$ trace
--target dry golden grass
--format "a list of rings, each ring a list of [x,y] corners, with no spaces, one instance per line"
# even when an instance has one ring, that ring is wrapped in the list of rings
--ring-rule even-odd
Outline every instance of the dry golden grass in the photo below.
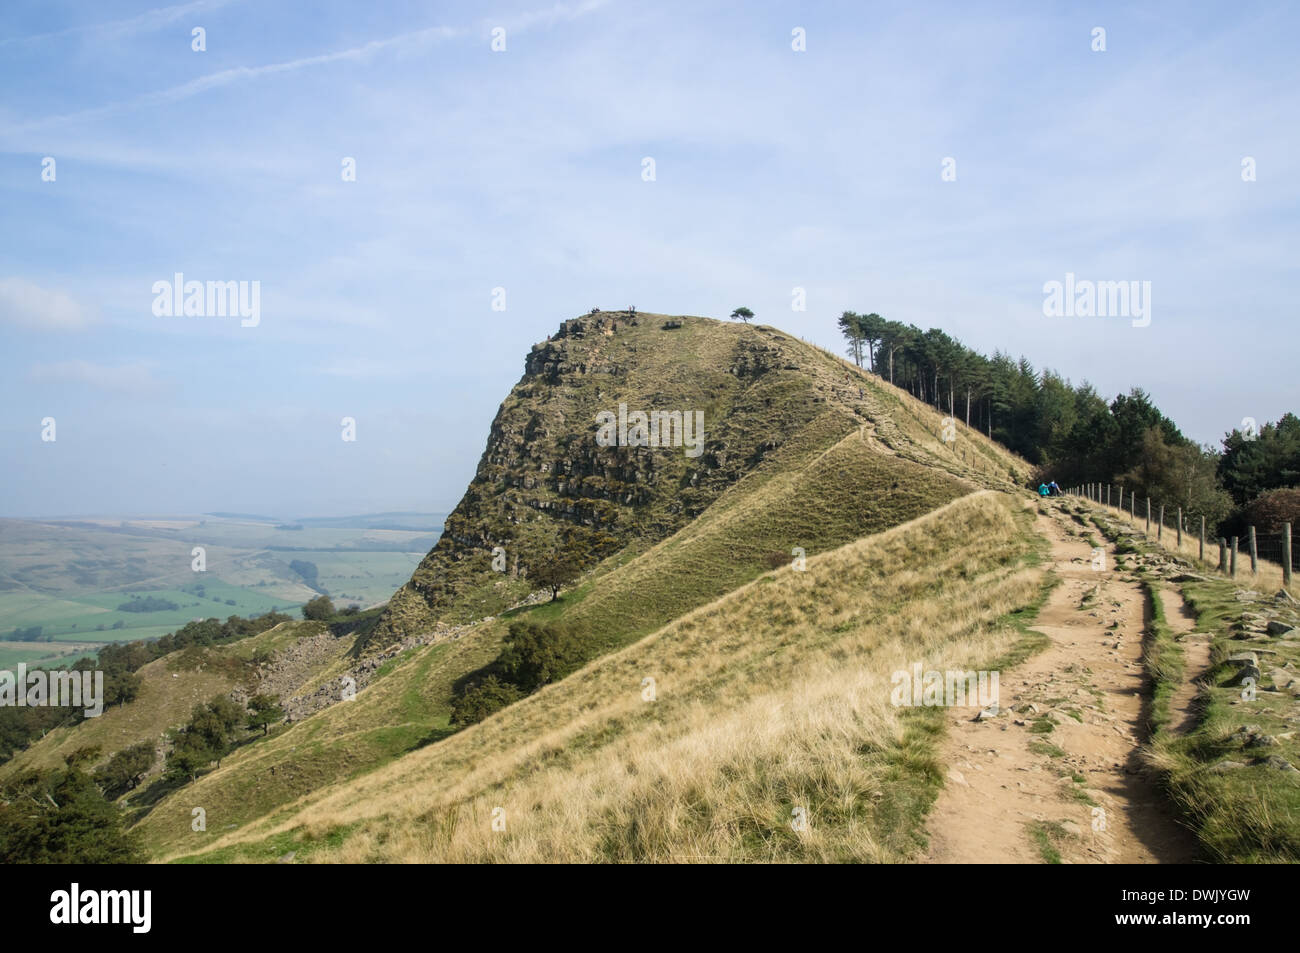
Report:
[[[1035,600],[1043,573],[1027,565],[1033,544],[1021,509],[1011,497],[983,491],[894,529],[809,559],[806,573],[783,569],[759,578],[477,725],[361,777],[309,795],[285,811],[216,840],[209,860],[266,860],[292,842],[310,860],[338,862],[904,860],[920,847],[916,830],[942,776],[933,758],[937,720],[929,713],[890,705],[891,674],[918,661],[933,669],[984,667],[1007,652],[1020,635],[998,619]],[[808,830],[795,832],[791,823],[794,808],[806,810]],[[654,678],[657,700],[643,701],[643,679]],[[504,809],[505,832],[492,830],[497,808]]]
[[[952,415],[956,422],[954,442],[947,443],[942,440],[943,422],[948,415],[880,376],[859,368],[844,357],[804,340],[802,345],[832,360],[848,375],[855,386],[861,386],[876,399],[878,406],[876,420],[881,426],[881,436],[892,448],[932,466],[937,465],[955,474],[973,479],[985,486],[1005,487],[1009,484],[1022,487],[1028,479],[1032,469],[1028,463],[1005,447],[964,423],[964,402],[959,399]]]

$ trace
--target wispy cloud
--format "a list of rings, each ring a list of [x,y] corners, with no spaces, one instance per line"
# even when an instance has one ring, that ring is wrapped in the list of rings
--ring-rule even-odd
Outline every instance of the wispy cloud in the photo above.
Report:
[[[552,25],[558,22],[568,21],[602,8],[608,5],[609,0],[585,0],[579,3],[569,3],[559,2],[548,8],[525,12],[496,21],[492,21],[491,25],[500,25],[508,31],[521,31],[536,25]]]
[[[402,48],[415,48],[430,41],[455,37],[466,33],[463,29],[438,26],[402,33],[349,48],[307,57],[253,67],[236,67],[218,71],[173,87],[144,94],[134,98],[71,113],[50,116],[17,126],[17,130],[27,130],[76,121],[94,120],[125,111],[181,101],[211,90],[270,75],[282,74],[344,61],[364,61],[381,51]]]
[[[98,119],[124,111],[181,101],[211,90],[271,75],[280,74],[347,61],[366,61],[381,51],[412,50],[433,41],[452,39],[468,35],[471,31],[464,27],[432,26],[390,36],[353,47],[261,66],[231,68],[215,72],[167,89],[150,92],[134,98],[71,113],[45,117],[15,126],[15,131],[43,128],[68,122]],[[606,6],[610,0],[584,0],[579,3],[557,3],[550,7],[506,17],[499,21],[483,21],[488,25],[503,25],[509,31],[521,32],[537,25],[550,25],[579,18]],[[171,10],[182,10],[199,4],[188,4]],[[219,5],[230,0],[212,0]]]
[[[136,16],[113,21],[73,26],[65,29],[18,37],[0,38],[0,47],[15,44],[33,43],[75,35],[98,34],[116,37],[129,36],[161,29],[185,17],[197,14],[211,12],[238,0],[194,0],[192,2],[154,9]]]
[[[11,277],[0,280],[0,322],[8,323],[31,328],[61,330],[80,330],[92,323],[89,313],[75,300],[63,292],[43,288],[25,280]]]

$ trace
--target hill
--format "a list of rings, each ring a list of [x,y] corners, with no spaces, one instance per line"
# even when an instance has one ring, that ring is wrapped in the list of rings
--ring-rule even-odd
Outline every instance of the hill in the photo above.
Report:
[[[909,396],[840,359],[769,327],[727,324],[704,318],[610,311],[566,320],[555,335],[532,349],[521,378],[496,414],[476,475],[446,524],[446,533],[391,602],[365,647],[370,652],[429,626],[435,619],[462,621],[499,612],[534,588],[517,579],[521,561],[526,574],[534,541],[575,536],[577,545],[600,559],[665,540],[711,507],[728,489],[748,479],[755,489],[776,474],[799,468],[853,432],[894,460],[888,487],[895,498],[925,496],[931,473],[906,466],[918,462],[985,485],[1024,473],[1023,464],[963,427],[965,460],[943,445],[942,417]],[[698,456],[677,450],[597,445],[596,417],[618,409],[702,414],[704,434]],[[495,547],[504,550],[509,573],[493,575],[491,564]],[[760,563],[743,551],[737,561],[752,574]],[[917,515],[903,506],[898,519]],[[798,544],[782,538],[781,549]]]
[[[188,856],[245,836],[258,840],[272,820],[299,837],[302,806],[433,759],[448,758],[446,777],[499,753],[514,765],[547,738],[565,737],[574,754],[587,749],[589,731],[612,742],[623,734],[620,714],[602,728],[600,712],[623,712],[625,687],[604,680],[630,657],[664,669],[692,700],[671,730],[683,739],[725,723],[740,731],[750,700],[787,704],[791,683],[825,694],[838,661],[859,659],[864,677],[902,648],[897,634],[938,626],[919,643],[973,656],[1005,651],[1021,637],[1015,628],[995,621],[1036,597],[1033,544],[1004,493],[1027,477],[1027,465],[1001,447],[845,360],[776,330],[685,316],[615,313],[573,318],[529,354],[524,373],[496,414],[477,473],[436,545],[371,626],[362,618],[331,635],[296,622],[219,650],[226,665],[269,651],[275,660],[229,686],[241,698],[270,684],[294,704],[294,721],[238,747],[191,784],[125,801],[139,811],[135,828],[154,858]],[[457,730],[451,719],[457,693],[500,654],[513,621],[571,624],[581,634],[587,666],[471,729]],[[695,456],[682,447],[600,446],[595,438],[598,413],[640,409],[703,413],[704,437]],[[587,553],[586,567],[558,601],[547,601],[530,575],[537,544],[561,539]],[[909,825],[933,794],[933,777],[906,769],[883,824],[894,826],[871,856],[903,856]],[[879,749],[881,777],[931,730],[890,716],[867,731],[879,740],[893,732],[900,746]],[[118,730],[120,747],[185,720],[195,688],[172,710],[135,702],[140,730]],[[51,763],[94,733],[82,725],[56,746],[37,744],[21,764]],[[691,676],[660,656],[680,636]],[[192,831],[190,810],[199,802],[209,814],[208,830]],[[541,700],[574,693],[562,718]],[[750,670],[767,673],[750,690],[734,681]],[[593,758],[624,749],[590,741]],[[492,568],[495,546],[509,557],[503,573]],[[348,678],[359,690],[346,701],[337,688]],[[271,677],[302,658],[292,678]],[[281,842],[275,832],[252,859]],[[861,844],[833,847],[860,857]],[[929,597],[951,598],[952,614]],[[641,748],[643,725],[629,736]]]
[[[324,709],[260,745],[236,753],[186,794],[223,807],[225,823],[242,824],[320,788],[447,737],[456,686],[499,653],[509,620],[519,617],[571,621],[587,630],[592,656],[619,649],[770,571],[774,559],[789,565],[796,546],[812,557],[923,515],[987,484],[1002,485],[1024,465],[981,436],[964,431],[956,449],[942,441],[942,418],[916,400],[833,356],[769,328],[641,314],[637,325],[613,325],[615,318],[590,316],[581,335],[566,321],[567,339],[586,340],[594,327],[606,349],[621,335],[670,334],[689,329],[697,351],[706,355],[769,353],[765,371],[730,398],[735,407],[763,406],[762,425],[783,438],[715,492],[702,512],[662,539],[629,533],[625,547],[601,560],[559,601],[505,609],[530,595],[529,581],[490,571],[490,549],[440,542],[406,591],[412,597],[431,566],[448,562],[452,582],[435,590],[453,596],[441,604],[424,604],[405,642],[434,632],[432,643],[400,646],[391,630],[357,638],[358,669],[375,675],[353,701]],[[512,491],[529,483],[522,474],[493,490],[477,477],[457,512],[477,514],[485,527],[496,513],[504,529],[520,504]],[[183,803],[161,803],[141,825],[154,850],[168,853],[194,841]],[[618,503],[628,526],[651,527],[657,518],[674,519],[671,494],[655,478],[639,505]],[[530,359],[530,370],[503,405],[483,459],[491,462],[507,420],[552,371]],[[592,437],[589,420],[543,403],[556,417],[531,426],[551,446]],[[757,445],[755,418],[745,425],[722,415],[705,451],[718,459],[734,459],[732,440]],[[661,473],[677,463],[636,463],[646,475]],[[644,387],[668,388],[643,368],[636,376]],[[539,503],[547,488],[533,480],[529,498]],[[543,455],[525,443],[519,457],[535,461]],[[572,399],[553,383],[545,392],[557,400]],[[452,517],[446,538],[464,537]],[[376,654],[392,653],[399,654],[370,669]],[[633,356],[648,350],[635,336]],[[665,484],[690,483],[683,472]],[[561,526],[563,517],[546,520],[546,526]],[[663,331],[670,319],[683,327]],[[387,621],[399,615],[390,604]]]
[[[936,794],[941,773],[928,752],[934,711],[891,707],[889,674],[923,659],[927,667],[986,667],[1017,648],[1023,635],[1003,617],[1035,600],[1041,579],[1022,510],[1002,494],[986,492],[963,498],[913,522],[812,557],[803,572],[787,567],[764,575],[477,725],[224,836],[212,837],[207,860],[271,860],[288,850],[315,860],[368,861],[905,860],[918,848],[912,827]],[[810,822],[806,836],[789,826],[797,807]]]

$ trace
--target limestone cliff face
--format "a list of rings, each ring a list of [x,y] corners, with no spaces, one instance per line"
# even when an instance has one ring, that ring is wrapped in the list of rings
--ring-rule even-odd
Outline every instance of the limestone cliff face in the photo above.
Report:
[[[690,317],[604,312],[567,320],[551,338],[532,347],[522,377],[503,402],[493,422],[474,479],[446,523],[445,532],[405,586],[396,593],[364,648],[369,653],[442,622],[455,623],[499,612],[534,588],[525,580],[531,551],[562,539],[601,559],[639,540],[657,541],[678,530],[816,415],[827,412],[825,388],[800,368],[794,353],[809,354],[774,330]],[[597,440],[597,414],[618,412],[621,403],[631,412],[703,412],[703,444],[695,457],[683,447],[601,446]],[[504,549],[505,573],[493,569],[493,550]]]

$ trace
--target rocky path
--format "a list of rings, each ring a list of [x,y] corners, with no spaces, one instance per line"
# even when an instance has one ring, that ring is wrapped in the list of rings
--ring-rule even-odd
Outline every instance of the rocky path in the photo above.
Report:
[[[1139,863],[1190,862],[1196,857],[1193,837],[1168,816],[1165,800],[1144,768],[1140,750],[1146,683],[1141,658],[1146,602],[1136,577],[1115,568],[1115,552],[1096,532],[1080,526],[1053,505],[1050,515],[1038,515],[1036,527],[1051,543],[1050,569],[1062,579],[1040,611],[1034,628],[1050,638],[1049,646],[1017,667],[1001,673],[1000,710],[997,716],[975,720],[977,709],[952,708],[942,759],[949,768],[946,784],[927,822],[931,845],[925,860],[936,863]],[[1104,546],[1105,570],[1094,569],[1094,549],[1088,535]]]

